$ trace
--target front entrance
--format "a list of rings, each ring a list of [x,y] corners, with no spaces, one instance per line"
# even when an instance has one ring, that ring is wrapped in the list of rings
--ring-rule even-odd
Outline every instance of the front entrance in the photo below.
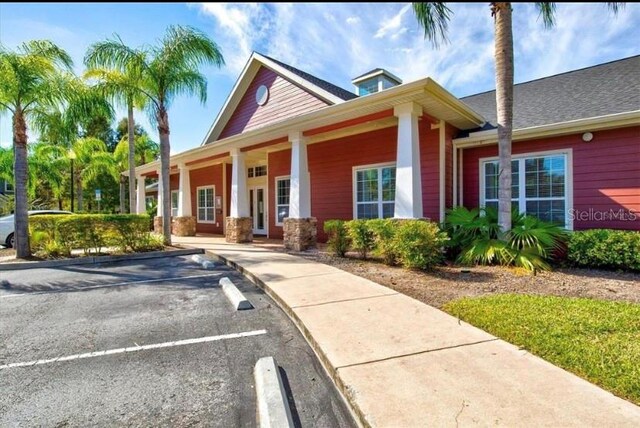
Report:
[[[250,214],[253,220],[253,235],[267,235],[266,224],[266,215],[267,211],[266,206],[266,187],[262,186],[250,187],[249,192]]]

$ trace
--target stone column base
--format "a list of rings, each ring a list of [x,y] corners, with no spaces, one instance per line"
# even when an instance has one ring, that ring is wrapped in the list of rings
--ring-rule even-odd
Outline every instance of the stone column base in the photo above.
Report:
[[[226,225],[225,232],[227,242],[234,243],[243,243],[252,242],[253,238],[252,227],[253,229],[253,222],[251,217],[227,217],[225,225]]]
[[[154,232],[158,234],[162,234],[163,232],[163,225],[162,221],[163,217],[159,216],[155,216],[154,219],[153,223],[154,227],[153,228]]]
[[[192,216],[184,216],[182,217],[176,217],[172,218],[172,233],[177,236],[196,236],[196,218]]]
[[[314,216],[309,218],[285,218],[283,230],[284,232],[284,247],[296,251],[304,251],[308,249],[316,247],[317,239],[317,220]]]

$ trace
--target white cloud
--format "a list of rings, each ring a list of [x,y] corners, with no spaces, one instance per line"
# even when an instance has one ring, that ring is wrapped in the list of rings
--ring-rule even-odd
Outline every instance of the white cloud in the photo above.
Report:
[[[351,16],[353,17],[349,17],[344,21],[348,24],[353,25],[360,23],[361,19],[360,18],[356,16]]]
[[[400,28],[402,24],[402,19],[405,14],[410,8],[411,4],[408,4],[403,7],[392,17],[388,19],[382,21],[379,28],[373,38],[381,38],[385,37],[388,33],[394,32]]]

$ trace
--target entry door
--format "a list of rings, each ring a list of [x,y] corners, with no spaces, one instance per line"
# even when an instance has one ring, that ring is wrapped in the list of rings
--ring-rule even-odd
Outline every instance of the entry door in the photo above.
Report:
[[[250,188],[250,214],[253,220],[253,234],[258,235],[266,235],[266,215],[267,211],[266,206],[266,188],[262,186],[258,186]]]

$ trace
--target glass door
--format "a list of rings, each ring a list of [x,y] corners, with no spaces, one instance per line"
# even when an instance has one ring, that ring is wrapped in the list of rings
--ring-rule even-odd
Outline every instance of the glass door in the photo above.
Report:
[[[266,189],[262,186],[257,186],[250,189],[250,214],[253,220],[253,233],[257,235],[266,235],[266,215],[267,211],[266,206]]]

